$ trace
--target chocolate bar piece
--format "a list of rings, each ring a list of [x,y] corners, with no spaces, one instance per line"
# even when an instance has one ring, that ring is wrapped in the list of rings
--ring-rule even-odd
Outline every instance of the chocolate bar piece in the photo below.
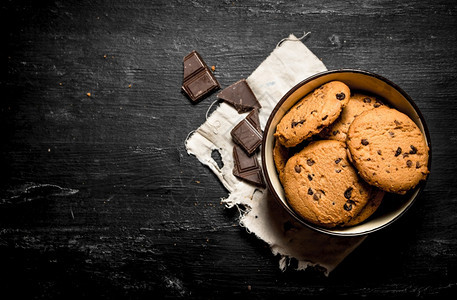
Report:
[[[239,147],[236,144],[233,149],[233,154],[235,165],[233,170],[233,174],[237,177],[249,183],[265,188],[265,184],[263,178],[263,174],[262,169],[258,162],[256,155],[249,156]]]
[[[188,96],[193,102],[197,102],[207,95],[216,90],[220,88],[220,86],[217,80],[206,64],[203,60],[201,56],[194,50],[184,58],[183,62],[184,66],[184,77],[183,82],[182,89]]]
[[[254,108],[248,116],[239,123],[232,129],[231,134],[233,141],[242,147],[245,152],[249,155],[251,155],[255,152],[262,142],[262,132],[260,128],[259,116],[258,115],[258,110]]]
[[[243,113],[248,111],[254,108],[260,109],[261,106],[245,79],[243,79],[226,88],[220,92],[217,96],[219,98],[234,106],[238,113]]]

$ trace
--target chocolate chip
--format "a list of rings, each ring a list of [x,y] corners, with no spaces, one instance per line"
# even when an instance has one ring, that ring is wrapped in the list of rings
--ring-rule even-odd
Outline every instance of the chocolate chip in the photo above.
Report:
[[[366,161],[371,161],[371,158],[367,158]]]
[[[321,124],[322,125],[317,126],[317,128],[318,130],[323,128],[325,126]]]
[[[307,159],[307,165],[309,166],[311,166],[316,162],[312,159]]]
[[[313,191],[310,187],[308,190],[308,195],[313,195]]]
[[[377,151],[378,155],[382,155],[382,151],[380,150]]]
[[[337,165],[340,161],[341,163],[342,158],[337,158],[335,161],[335,162]]]
[[[381,107],[379,106],[384,105],[378,100],[376,100],[376,102],[373,106],[375,107],[373,108]]]
[[[394,123],[398,126],[398,125],[402,125],[401,124],[399,121],[395,120],[394,119]]]
[[[313,196],[313,199],[316,200],[317,200],[321,199],[321,195],[322,196],[320,192],[316,192]]]
[[[336,169],[335,171],[336,173],[340,173],[341,171],[341,169]]]
[[[339,130],[335,130],[337,131],[333,131],[332,133],[334,136],[338,134],[339,132]]]
[[[403,153],[403,158],[409,157],[409,154],[407,153]]]
[[[343,207],[345,209],[343,210],[350,211],[352,210],[352,203],[349,201],[347,201],[344,205]]]
[[[361,144],[365,146],[369,144],[370,143],[366,140],[368,139],[362,139],[361,142]]]
[[[326,120],[328,117],[328,115],[325,115],[322,119],[322,120]]]
[[[341,101],[342,100],[346,99],[345,98],[345,94],[342,92],[337,94],[336,93],[336,98]]]
[[[291,124],[292,129],[293,128],[297,126],[297,125],[301,125],[307,120],[301,120],[299,121],[295,121],[297,122],[293,121]]]
[[[416,163],[416,169],[419,169],[421,166],[418,160]]]
[[[417,148],[412,145],[410,145],[410,147],[411,149],[409,153],[412,154],[416,154],[417,152]]]
[[[395,157],[399,156],[402,152],[402,151],[401,147],[398,147],[395,153]]]
[[[313,176],[312,178],[311,174],[308,174],[308,180],[311,181],[313,180]]]
[[[353,188],[354,187],[350,187],[344,192],[344,196],[346,199],[350,199],[352,194]]]
[[[371,103],[371,99],[369,98],[365,98],[363,99],[364,103]]]
[[[409,169],[412,165],[412,161],[411,160],[407,160],[406,164]]]
[[[389,130],[389,135],[393,138],[395,136],[394,132],[390,131]]]
[[[300,165],[296,165],[295,167],[295,171],[296,173],[300,173],[301,171],[301,166]]]
[[[309,113],[312,114],[318,111],[316,110],[314,110]]]

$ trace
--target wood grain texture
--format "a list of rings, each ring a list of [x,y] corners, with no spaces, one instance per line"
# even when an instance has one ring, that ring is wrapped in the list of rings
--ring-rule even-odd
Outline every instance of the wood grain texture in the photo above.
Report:
[[[9,22],[1,29],[3,34],[0,115],[0,251],[2,290],[39,298],[122,297],[135,298],[159,296],[215,298],[237,296],[271,298],[279,295],[326,297],[331,295],[370,296],[439,296],[457,293],[457,190],[456,186],[457,106],[455,100],[457,93],[457,4],[453,1],[209,1],[36,1],[3,2],[0,7],[2,19]],[[301,35],[303,31],[312,31],[305,43],[330,69],[358,68],[375,72],[395,82],[413,98],[427,121],[432,140],[433,154],[431,174],[425,191],[410,210],[396,223],[372,235],[327,278],[316,270],[280,272],[278,268],[278,257],[274,257],[266,245],[237,225],[238,211],[223,208],[219,199],[229,195],[211,171],[185,152],[184,141],[188,133],[204,122],[207,109],[216,98],[214,94],[194,106],[181,94],[182,58],[196,48],[208,64],[216,67],[215,75],[223,87],[248,76],[274,48],[277,42],[289,34]]]

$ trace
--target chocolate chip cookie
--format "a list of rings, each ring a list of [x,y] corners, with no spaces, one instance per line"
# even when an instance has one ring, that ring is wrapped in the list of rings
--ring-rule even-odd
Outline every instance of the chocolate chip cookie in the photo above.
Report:
[[[291,207],[307,221],[320,226],[328,228],[344,226],[361,213],[372,197],[373,193],[373,188],[361,179],[352,165],[348,162],[346,145],[342,142],[333,140],[322,140],[313,142],[296,154],[289,158],[284,169],[283,185],[286,196]]]
[[[323,85],[311,93],[306,96],[291,108],[284,116],[278,124],[274,135],[278,139],[280,143],[286,147],[293,147],[297,145],[301,142],[313,136],[332,123],[338,118],[343,108],[348,102],[350,98],[350,88],[345,84],[338,81],[333,81]]]
[[[367,219],[378,209],[382,202],[385,192],[376,188],[374,188],[373,187],[371,196],[369,201],[368,202],[358,215],[354,216],[348,223],[344,224],[344,227],[354,226],[363,222]]]
[[[365,111],[380,107],[384,105],[380,100],[375,97],[360,93],[354,93],[347,104],[343,109],[339,118],[332,124],[326,128],[320,133],[320,137],[330,139],[338,140],[344,142],[346,141],[347,133],[350,125],[354,119],[356,117]]]
[[[277,172],[278,172],[279,178],[281,182],[283,181],[284,169],[286,164],[289,157],[289,149],[283,146],[278,140],[279,139],[275,139],[275,144],[273,150],[273,158]]]
[[[403,194],[417,185],[420,181],[425,179],[428,173],[428,154],[429,150],[422,132],[414,122],[406,115],[394,109],[384,107],[367,111],[356,117],[348,129],[347,144],[354,164],[362,178],[370,184],[388,192]]]

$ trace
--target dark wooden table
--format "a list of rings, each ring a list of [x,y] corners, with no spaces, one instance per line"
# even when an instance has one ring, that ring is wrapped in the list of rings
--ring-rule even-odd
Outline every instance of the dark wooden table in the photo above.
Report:
[[[455,1],[314,1],[266,1],[8,1],[1,4],[1,18],[9,21],[2,27],[1,128],[0,165],[0,284],[3,296],[8,292],[40,298],[126,297],[184,296],[214,298],[244,295],[264,298],[278,295],[326,297],[330,295],[434,296],[457,293],[457,158],[457,7]],[[197,49],[208,64],[216,66],[215,74],[223,87],[248,76],[274,48],[279,40],[291,33],[300,36],[305,31],[312,31],[305,43],[329,68],[358,68],[375,72],[396,82],[415,100],[429,126],[433,148],[432,170],[425,191],[410,210],[396,223],[381,231],[370,235],[328,278],[316,270],[280,272],[277,257],[273,256],[266,244],[237,225],[238,210],[223,208],[219,200],[229,194],[209,169],[187,154],[183,143],[187,134],[205,121],[205,114],[216,94],[194,105],[180,93],[182,78],[182,58],[192,50]]]

